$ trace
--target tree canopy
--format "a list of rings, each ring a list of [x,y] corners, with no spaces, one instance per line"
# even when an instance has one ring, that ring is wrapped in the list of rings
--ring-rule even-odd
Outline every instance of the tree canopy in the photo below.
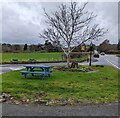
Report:
[[[98,39],[99,37],[104,36],[107,30],[104,30],[106,29],[100,27],[98,24],[94,24],[93,22],[96,16],[91,12],[85,10],[86,6],[89,3],[84,3],[83,6],[80,7],[78,3],[76,2],[72,2],[70,3],[66,3],[68,4],[63,3],[59,6],[58,10],[53,13],[53,12],[50,14],[47,13],[45,9],[44,10],[45,15],[47,19],[46,22],[48,26],[48,28],[46,29],[44,29],[43,33],[40,33],[40,38],[47,40],[45,39],[47,39],[51,41],[52,42],[57,41],[55,42],[59,42],[59,45],[67,56],[67,66],[69,67],[70,54],[74,49],[76,46],[81,44],[87,41],[92,40]]]

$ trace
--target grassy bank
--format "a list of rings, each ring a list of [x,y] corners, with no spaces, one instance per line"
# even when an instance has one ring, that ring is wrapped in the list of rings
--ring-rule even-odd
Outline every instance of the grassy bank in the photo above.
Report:
[[[40,53],[36,52],[38,53],[33,52],[35,53],[3,53],[2,56],[2,62],[10,62],[11,59],[18,59],[20,61],[28,61],[30,59],[35,59],[37,61],[61,61],[62,59],[62,55],[61,57],[62,53]]]
[[[29,99],[31,101],[35,99],[40,99],[48,101],[55,100],[63,100],[71,98],[72,99],[82,100],[92,102],[112,102],[117,100],[118,96],[118,72],[115,68],[107,66],[103,67],[94,67],[97,71],[93,73],[75,72],[67,72],[54,70],[50,78],[46,76],[44,81],[41,80],[41,76],[36,74],[33,78],[30,74],[25,80],[23,77],[24,76],[20,74],[20,71],[16,71],[5,73],[2,76],[2,82],[3,92],[5,92],[9,93],[17,99],[21,100],[25,100]]]
[[[1,62],[5,63],[6,61],[6,63],[11,62],[12,58],[13,59],[17,60],[16,59],[21,63],[25,62],[29,62],[30,59],[33,59],[37,61],[38,62],[50,62],[54,61],[52,62],[59,61],[65,61],[64,57],[62,55],[64,54],[61,52],[55,52],[45,53],[35,52],[33,53],[1,53],[1,58],[0,62]],[[81,58],[76,58],[70,60],[72,61],[85,61],[88,59],[86,58],[88,57],[84,56]]]
[[[116,56],[120,57],[120,54],[116,54]]]

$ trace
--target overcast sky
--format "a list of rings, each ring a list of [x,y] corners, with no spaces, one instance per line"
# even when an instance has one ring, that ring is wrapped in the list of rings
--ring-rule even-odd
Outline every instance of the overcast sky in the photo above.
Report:
[[[12,43],[19,44],[17,43],[23,44],[27,43],[28,44],[34,44],[43,43],[45,42],[38,37],[40,32],[46,27],[45,22],[44,23],[45,19],[43,9],[44,7],[50,14],[52,10],[53,11],[57,10],[58,6],[62,3],[52,2],[44,2],[46,3],[40,2],[10,2],[12,3],[5,2],[7,3],[2,3],[2,8],[0,8],[0,12],[3,14],[0,17],[0,23],[2,26],[0,29],[1,32],[2,30],[2,43]],[[95,21],[97,23],[99,23],[99,25],[109,30],[109,32],[104,38],[97,42],[94,43],[98,44],[100,43],[105,39],[109,39],[110,41],[110,43],[117,43],[118,41],[118,3],[116,2],[101,2],[97,3],[93,2],[90,2],[86,8],[89,11],[93,11],[95,15],[96,13],[97,15],[97,17]]]

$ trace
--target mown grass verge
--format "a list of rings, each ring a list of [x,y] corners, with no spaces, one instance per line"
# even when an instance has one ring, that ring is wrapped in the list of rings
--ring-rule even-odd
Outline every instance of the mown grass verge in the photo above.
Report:
[[[59,100],[59,101],[71,99],[76,100],[82,100],[89,103],[97,103],[112,102],[117,101],[118,97],[118,71],[114,68],[109,66],[99,67],[94,67],[96,66],[92,67],[97,70],[97,71],[93,73],[79,72],[67,72],[54,70],[50,77],[45,77],[45,80],[41,80],[41,75],[36,75],[33,77],[29,74],[25,80],[23,76],[23,75],[20,74],[20,71],[15,71],[2,74],[2,91],[8,93],[14,97],[15,99],[23,101],[27,101],[29,98],[29,101],[35,101],[37,98],[37,101],[42,100],[46,101],[46,103],[49,101]]]
[[[116,56],[120,57],[120,54],[116,54]]]
[[[61,52],[59,53],[55,52],[57,53],[53,52],[54,53],[50,52],[52,53],[43,53],[36,52],[32,53],[2,53],[2,62],[9,62],[13,59],[17,59],[22,62],[23,61],[28,61],[30,59],[35,59],[37,61],[41,62],[41,61],[43,62],[46,61],[44,62],[49,61],[61,61],[62,59],[62,55],[61,57],[62,53]]]
[[[33,63],[46,62],[54,62],[65,61],[65,58],[63,56],[63,52],[51,52],[47,53],[47,52],[45,53],[36,52],[32,53],[1,53],[0,62],[3,63],[31,63],[33,62],[29,60],[34,60]],[[70,60],[72,61],[77,61],[82,62],[87,60],[87,57],[82,57],[80,58],[76,58]],[[16,60],[18,61],[13,61]],[[84,53],[86,53],[85,51]]]

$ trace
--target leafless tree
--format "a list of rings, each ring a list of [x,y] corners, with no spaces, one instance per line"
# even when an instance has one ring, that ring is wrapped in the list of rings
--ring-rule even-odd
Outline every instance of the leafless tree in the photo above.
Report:
[[[50,15],[46,12],[45,8],[44,10],[46,18],[47,18],[46,23],[48,24],[48,28],[44,30],[42,34],[40,32],[40,38],[48,39],[52,41],[52,42],[57,41],[61,42],[60,43],[59,46],[61,47],[65,54],[67,58],[67,65],[69,68],[70,64],[70,53],[74,50],[75,46],[82,44],[82,43],[87,41],[92,40],[98,39],[98,37],[105,36],[103,35],[107,32],[103,29],[105,28],[100,28],[98,24],[91,25],[94,20],[96,16],[96,15],[92,14],[94,13],[92,12],[85,11],[86,5],[89,3],[84,3],[81,9],[77,2],[70,2],[72,3],[64,4],[62,3],[59,7],[58,11],[57,11],[53,13],[53,11]]]

